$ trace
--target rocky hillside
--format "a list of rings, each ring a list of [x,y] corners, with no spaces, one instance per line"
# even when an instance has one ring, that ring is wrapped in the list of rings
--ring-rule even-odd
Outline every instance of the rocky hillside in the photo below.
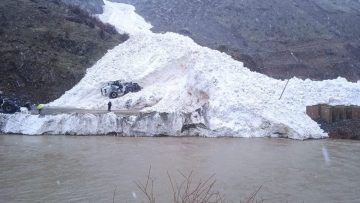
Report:
[[[360,80],[360,20],[360,2],[355,0],[340,1],[334,0],[243,0],[239,1],[229,0],[203,0],[199,1],[187,0],[111,0],[134,5],[139,13],[154,26],[153,31],[160,32],[170,31],[188,35],[198,43],[228,53],[251,69],[276,78],[289,78],[294,76],[315,79],[328,79],[342,76],[353,81]],[[46,102],[56,98],[79,81],[87,69],[109,49],[127,39],[126,35],[117,34],[107,27],[77,8],[79,7],[92,13],[102,13],[103,0],[53,0],[1,0],[0,5],[0,75],[0,89],[6,93],[26,96],[37,101]],[[67,7],[62,2],[77,6]]]
[[[86,11],[90,13],[94,13],[99,14],[103,12],[102,5],[103,7],[104,3],[102,0],[60,0],[64,3],[68,5],[72,5],[80,7],[81,9]]]
[[[139,0],[112,0],[134,5],[139,13],[154,26],[153,30],[158,32],[171,31],[188,35],[200,44],[229,53],[236,59],[244,61],[246,66],[253,70],[278,78],[286,78],[297,76],[302,78],[323,79],[334,78],[342,76],[354,81],[360,80],[360,1],[356,0],[339,1],[335,0],[216,0],[203,0],[199,1],[191,0],[153,0],[149,1]]]
[[[129,36],[119,34],[112,26],[103,24],[97,19],[75,6],[68,6],[57,0],[0,0],[0,7],[0,88],[5,94],[30,99],[35,102],[47,102],[57,98],[73,86],[84,76],[86,68],[91,66],[106,53],[106,51],[126,40]]]

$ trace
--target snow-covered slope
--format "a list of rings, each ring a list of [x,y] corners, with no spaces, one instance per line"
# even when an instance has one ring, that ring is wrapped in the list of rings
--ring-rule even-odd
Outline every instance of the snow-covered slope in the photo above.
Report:
[[[105,109],[108,99],[100,95],[100,88],[109,81],[121,79],[138,82],[144,89],[137,93],[132,93],[112,101],[114,109],[123,109],[127,103],[134,108],[143,108],[142,112],[163,112],[172,114],[189,113],[206,106],[206,127],[208,136],[230,136],[251,137],[280,136],[298,139],[313,138],[320,138],[326,136],[316,122],[312,121],[305,113],[305,106],[319,103],[340,104],[351,104],[360,105],[360,83],[349,83],[344,79],[317,82],[309,80],[291,79],[283,97],[279,100],[280,95],[287,81],[276,80],[248,70],[242,63],[234,60],[226,54],[197,45],[190,38],[174,33],[155,34],[150,31],[151,25],[145,22],[143,18],[137,15],[133,6],[105,1],[104,14],[99,16],[103,21],[113,24],[119,31],[130,33],[130,39],[111,50],[91,68],[87,69],[87,74],[76,86],[49,105],[94,109]],[[87,126],[91,129],[91,125]]]

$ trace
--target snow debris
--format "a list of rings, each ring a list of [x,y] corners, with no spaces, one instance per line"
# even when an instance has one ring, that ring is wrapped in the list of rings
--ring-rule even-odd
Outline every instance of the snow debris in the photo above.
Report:
[[[121,32],[129,33],[130,39],[111,50],[92,67],[88,69],[84,78],[74,87],[49,105],[54,106],[91,109],[106,109],[106,105],[109,99],[104,97],[100,93],[100,88],[108,82],[119,79],[138,82],[143,88],[142,92],[130,93],[122,97],[112,100],[113,109],[140,108],[142,112],[162,112],[174,115],[181,115],[181,113],[190,113],[207,106],[205,125],[208,130],[205,136],[270,137],[287,137],[297,139],[322,138],[327,136],[318,125],[305,114],[306,106],[322,103],[350,105],[360,105],[360,84],[349,82],[342,78],[331,80],[319,81],[303,80],[296,78],[291,79],[281,99],[279,97],[287,81],[273,79],[261,74],[251,71],[225,53],[200,46],[188,37],[173,33],[165,33],[159,34],[151,32],[151,25],[140,16],[136,14],[134,6],[105,1],[104,14],[99,16],[102,21],[112,24]],[[107,131],[99,129],[99,121],[95,121],[94,115],[82,115],[83,123],[79,123],[76,116],[63,115],[39,117],[19,115],[15,118],[20,122],[29,123],[48,122],[49,126],[56,116],[57,124],[69,129],[60,131],[75,131],[91,134]],[[107,121],[103,121],[104,125],[111,129],[111,123],[116,122],[116,115],[106,117]],[[37,125],[32,129],[21,129],[17,131],[26,134],[33,134],[37,132]],[[74,128],[74,122],[84,127]],[[154,119],[145,122],[158,122],[162,120]],[[166,126],[171,129],[171,124]]]

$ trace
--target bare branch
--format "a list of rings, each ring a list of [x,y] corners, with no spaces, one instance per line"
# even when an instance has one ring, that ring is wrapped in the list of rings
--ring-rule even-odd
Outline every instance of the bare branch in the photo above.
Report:
[[[113,203],[115,203],[115,195],[117,187],[116,185],[113,193]]]
[[[193,170],[187,175],[179,171],[181,181],[177,182],[175,178],[171,176],[169,172],[167,172],[172,192],[173,200],[174,203],[223,203],[227,202],[224,195],[223,195],[218,191],[216,191],[215,186],[216,182],[215,173],[204,180],[200,179],[197,181],[193,181]],[[154,181],[151,177],[151,165],[150,167],[144,184],[135,181],[135,183],[138,188],[145,196],[148,203],[155,203],[154,188]],[[259,192],[263,186],[260,186],[256,191],[251,194],[243,203],[254,203],[256,196]],[[262,199],[259,203],[263,203]],[[115,190],[114,195],[115,197]]]

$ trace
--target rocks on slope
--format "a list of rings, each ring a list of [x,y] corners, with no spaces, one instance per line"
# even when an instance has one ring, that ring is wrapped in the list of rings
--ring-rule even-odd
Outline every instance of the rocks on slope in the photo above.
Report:
[[[328,133],[330,138],[339,139],[349,139],[360,140],[360,130],[359,132],[360,126],[360,119],[355,119],[353,120],[344,120],[336,122],[330,123],[330,124],[325,122],[321,120],[317,120],[317,121],[321,126],[321,128],[325,130],[324,131]]]
[[[57,0],[2,0],[0,3],[0,56],[0,89],[6,94],[10,94],[40,102],[47,102],[56,99],[73,86],[83,77],[87,68],[91,66],[104,55],[106,51],[126,40],[129,36],[118,34],[112,26],[106,25],[75,6],[70,7]]]
[[[65,3],[65,4],[78,6],[82,9],[87,11],[91,13],[101,14],[103,11],[102,7],[104,4],[105,3],[101,0],[60,0]]]
[[[154,26],[153,30],[157,32],[171,31],[189,36],[199,44],[226,52],[236,59],[244,62],[246,67],[261,73],[277,78],[289,78],[295,76],[302,78],[321,79],[331,79],[340,76],[355,81],[360,79],[360,18],[360,1],[312,0],[244,0],[240,1],[228,0],[203,0],[199,1],[187,0],[182,1],[174,0],[153,0],[149,1],[139,0],[111,0],[113,1],[132,4],[136,7],[138,13]]]

